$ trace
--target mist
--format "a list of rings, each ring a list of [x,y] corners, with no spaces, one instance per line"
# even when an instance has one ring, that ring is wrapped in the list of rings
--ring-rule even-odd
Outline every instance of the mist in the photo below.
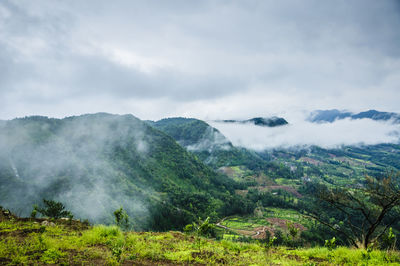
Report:
[[[319,124],[309,122],[303,119],[289,121],[289,125],[277,127],[266,127],[256,126],[252,124],[225,123],[210,121],[209,124],[217,129],[231,141],[233,145],[247,148],[258,151],[277,148],[290,148],[294,147],[316,145],[325,148],[337,148],[344,145],[371,145],[383,143],[398,143],[400,134],[400,126],[392,123],[390,121],[382,122],[369,119],[352,120],[350,119],[338,120],[332,123]]]
[[[126,182],[127,173],[114,158],[116,149],[128,150],[137,157],[144,159],[147,155],[149,138],[145,139],[145,126],[132,116],[117,116],[98,114],[58,120],[38,117],[36,122],[32,118],[28,121],[23,119],[10,121],[9,126],[0,129],[0,157],[3,161],[0,166],[2,183],[0,199],[0,205],[10,209],[18,215],[29,216],[33,204],[41,204],[43,198],[56,200],[62,202],[73,214],[75,218],[86,219],[92,222],[101,223],[108,223],[113,222],[113,212],[121,206],[137,221],[136,228],[140,228],[145,224],[148,214],[147,205],[143,198],[143,194],[152,192],[152,187],[144,187],[138,182]]]

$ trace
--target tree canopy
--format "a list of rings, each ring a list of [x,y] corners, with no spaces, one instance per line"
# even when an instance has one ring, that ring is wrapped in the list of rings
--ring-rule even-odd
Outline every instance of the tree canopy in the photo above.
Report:
[[[339,187],[329,188],[325,186],[321,186],[317,188],[317,197],[320,201],[319,206],[307,214],[321,223],[342,234],[353,246],[367,248],[370,244],[375,242],[383,236],[394,222],[398,219],[400,199],[400,182],[399,174],[390,173],[386,177],[379,179],[369,176],[365,176],[365,183],[357,186],[343,188]],[[322,214],[329,210],[330,208],[331,213],[336,213],[335,217]],[[321,212],[322,208],[325,212]]]

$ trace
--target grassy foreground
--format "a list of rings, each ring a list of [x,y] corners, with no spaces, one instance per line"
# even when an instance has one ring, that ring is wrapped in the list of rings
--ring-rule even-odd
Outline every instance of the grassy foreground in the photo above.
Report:
[[[340,247],[331,251],[325,248],[292,249],[285,247],[275,247],[268,250],[260,243],[243,243],[224,240],[218,241],[187,235],[180,232],[157,233],[153,232],[122,232],[118,227],[100,225],[91,227],[77,221],[57,220],[54,224],[42,225],[49,223],[43,219],[28,219],[12,217],[6,219],[0,219],[0,265],[29,264],[39,264],[120,265],[155,265],[194,264],[198,265],[211,264],[244,265],[381,265],[400,265],[400,252],[374,251],[368,253],[367,251]]]

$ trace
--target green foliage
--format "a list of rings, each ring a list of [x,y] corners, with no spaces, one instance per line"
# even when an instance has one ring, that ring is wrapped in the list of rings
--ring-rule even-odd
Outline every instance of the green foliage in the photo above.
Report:
[[[183,231],[186,233],[191,233],[193,232],[195,227],[194,226],[193,224],[188,224],[184,227]]]
[[[38,210],[38,206],[35,204],[34,206],[33,204],[33,209],[30,216],[32,218],[36,218]]]
[[[389,230],[382,235],[380,243],[380,247],[383,249],[393,249],[395,248],[396,240],[396,236],[393,232],[392,226],[391,228],[390,226]]]
[[[329,240],[325,240],[325,242],[324,246],[329,250],[331,251],[336,248],[336,239],[334,236],[333,238]]]
[[[312,217],[322,224],[339,233],[346,238],[349,243],[356,247],[362,247],[365,249],[385,232],[385,228],[392,224],[397,219],[400,209],[397,207],[400,202],[400,181],[399,174],[395,175],[391,173],[387,176],[379,179],[369,176],[365,176],[365,182],[362,186],[347,188],[337,186],[333,187],[328,187],[324,185],[316,185],[316,194],[319,200],[316,205],[311,205],[308,215]]]
[[[129,221],[129,217],[126,211],[121,207],[120,208],[114,211],[114,215],[116,224],[121,228],[125,229],[125,230],[129,228],[130,226]]]
[[[293,223],[294,222],[287,222],[287,227],[290,237],[293,239],[297,236],[299,229],[294,226]]]
[[[277,238],[274,236],[275,237],[270,237],[270,235],[268,235],[267,240],[265,243],[265,248],[267,252],[273,247],[274,243],[275,242]]]
[[[73,217],[71,212],[66,210],[65,211],[65,206],[60,202],[49,200],[43,199],[43,202],[45,206],[42,208],[38,207],[34,208],[33,214],[35,210],[40,213],[44,216],[57,219],[60,218],[64,217],[71,218]]]
[[[283,246],[275,247],[272,252],[265,252],[276,242],[272,240],[267,243],[246,243],[223,240],[219,241],[201,238],[201,249],[196,249],[198,237],[189,237],[179,232],[167,232],[163,233],[151,232],[123,232],[116,226],[107,226],[101,225],[82,230],[75,229],[65,225],[57,224],[53,227],[46,227],[46,230],[40,233],[40,225],[29,220],[9,219],[11,220],[0,220],[0,260],[2,264],[19,265],[56,264],[60,265],[97,264],[123,265],[132,264],[144,264],[148,265],[163,264],[246,265],[362,265],[366,263],[370,265],[398,265],[400,261],[400,253],[396,251],[387,251],[371,250],[367,252],[362,250],[339,247],[330,251],[326,248],[317,247],[313,248],[287,248]],[[197,224],[206,227],[206,221]]]
[[[210,216],[212,220],[216,220],[237,207],[225,203],[225,199],[234,197],[234,193],[237,183],[207,166],[194,155],[183,148],[171,137],[147,124],[131,115],[122,116],[101,113],[58,119],[52,119],[45,117],[29,117],[7,121],[0,132],[0,138],[10,145],[0,151],[0,202],[10,209],[17,210],[24,216],[32,214],[31,206],[25,202],[40,202],[42,197],[48,199],[62,199],[64,204],[71,207],[70,211],[80,218],[92,218],[91,222],[109,224],[113,222],[114,206],[124,205],[124,209],[129,216],[130,226],[138,230],[151,230],[162,231],[181,228],[199,217]],[[95,201],[99,203],[96,217],[90,217],[91,213],[86,205],[78,208],[79,204],[66,204],[70,202],[88,202]],[[207,128],[207,124],[202,122],[192,130],[189,126],[185,134],[189,132],[192,139],[196,139],[202,134],[200,129]],[[103,189],[102,200],[98,201],[94,192],[98,186]],[[16,177],[11,164],[15,166],[24,182]],[[75,189],[77,184],[81,184],[80,189]],[[9,154],[14,155],[11,162]],[[17,135],[19,141],[14,141]]]
[[[199,217],[198,223],[193,222],[192,224],[189,224],[184,227],[184,232],[197,234],[195,235],[199,236],[208,237],[215,237],[215,225],[209,222],[210,221],[210,217],[208,217],[204,220],[201,220]]]
[[[64,257],[66,254],[63,252],[59,250],[54,248],[50,248],[45,251],[44,252],[40,259],[40,261],[45,263],[48,264],[54,264],[59,263],[60,259]]]
[[[192,224],[189,224],[184,227],[184,232],[188,233],[192,233],[196,235],[197,246],[198,246],[199,251],[201,251],[201,245],[203,241],[201,237],[215,237],[216,233],[215,232],[215,225],[209,222],[210,218],[211,217],[207,217],[204,221],[199,218],[198,223],[193,222]]]

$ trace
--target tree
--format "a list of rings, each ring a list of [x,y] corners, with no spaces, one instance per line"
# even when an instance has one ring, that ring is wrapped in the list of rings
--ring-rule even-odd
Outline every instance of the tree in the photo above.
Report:
[[[207,217],[205,220],[201,220],[200,217],[198,223],[193,222],[192,224],[189,224],[185,226],[184,231],[189,233],[191,232],[195,233],[198,236],[211,237],[215,237],[215,225],[209,222],[210,218],[211,217]]]
[[[184,231],[187,233],[194,233],[197,237],[197,242],[200,252],[201,250],[201,240],[200,236],[207,237],[215,237],[215,225],[209,222],[210,218],[211,217],[207,217],[204,221],[199,218],[199,219],[198,223],[193,222],[192,224],[189,224],[184,227]]]
[[[115,221],[118,226],[124,229],[128,229],[129,227],[129,217],[126,211],[121,207],[120,208],[115,211],[114,210]]]
[[[66,210],[65,211],[65,206],[60,202],[55,201],[43,199],[43,202],[45,206],[44,208],[41,208],[35,205],[34,206],[34,210],[33,212],[38,212],[45,216],[56,219],[64,217],[72,218],[73,216],[71,212]],[[35,214],[36,217],[36,213]]]
[[[315,208],[306,214],[337,232],[342,234],[350,243],[356,247],[363,247],[367,249],[370,243],[375,242],[383,236],[389,228],[398,218],[400,199],[400,183],[399,174],[390,173],[386,177],[379,179],[369,176],[365,176],[365,184],[348,188],[338,188],[340,187],[328,188],[325,186],[319,186],[316,190],[316,195],[319,200],[319,208]],[[326,211],[330,211],[328,216],[320,213],[326,213]]]

